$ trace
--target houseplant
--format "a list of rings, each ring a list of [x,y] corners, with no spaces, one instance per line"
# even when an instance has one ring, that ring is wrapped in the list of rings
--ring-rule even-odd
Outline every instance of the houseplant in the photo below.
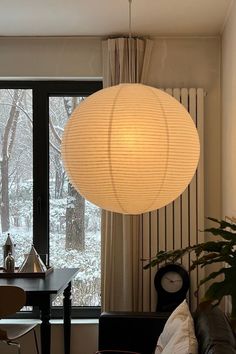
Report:
[[[149,263],[144,266],[145,269],[155,266],[160,263],[165,262],[169,262],[173,263],[177,261],[186,254],[193,252],[196,256],[191,265],[190,270],[194,269],[198,266],[203,267],[215,263],[220,263],[220,270],[213,272],[200,281],[198,287],[207,282],[214,279],[219,275],[223,275],[224,279],[220,281],[215,281],[210,285],[201,301],[201,304],[211,304],[218,305],[224,296],[228,295],[231,296],[232,305],[231,318],[233,324],[236,324],[236,248],[235,250],[236,242],[236,224],[227,222],[226,221],[208,217],[208,219],[218,224],[216,227],[205,229],[205,231],[210,233],[218,239],[198,244],[181,249],[166,251],[159,251],[154,258],[151,259]]]

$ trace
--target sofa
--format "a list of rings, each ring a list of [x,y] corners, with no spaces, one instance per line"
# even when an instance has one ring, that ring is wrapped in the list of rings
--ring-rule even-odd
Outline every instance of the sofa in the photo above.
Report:
[[[166,321],[170,314],[166,313],[151,313],[143,312],[139,313],[127,312],[105,312],[100,315],[99,322],[99,350],[123,350],[137,352],[141,354],[153,354],[156,346],[157,340],[163,329]],[[205,309],[199,310],[193,315],[194,321],[195,333],[197,338],[199,354],[236,354],[236,339],[230,324],[223,312],[217,307]]]

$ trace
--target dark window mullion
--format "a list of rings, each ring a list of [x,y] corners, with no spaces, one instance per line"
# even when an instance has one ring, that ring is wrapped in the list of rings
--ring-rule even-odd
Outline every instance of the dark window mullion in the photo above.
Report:
[[[49,255],[49,144],[48,103],[48,96],[46,91],[41,88],[40,89],[36,88],[33,91],[33,182],[34,180],[33,189],[33,203],[34,207],[33,214],[33,241],[37,250],[40,255]],[[41,257],[45,261],[45,257]]]

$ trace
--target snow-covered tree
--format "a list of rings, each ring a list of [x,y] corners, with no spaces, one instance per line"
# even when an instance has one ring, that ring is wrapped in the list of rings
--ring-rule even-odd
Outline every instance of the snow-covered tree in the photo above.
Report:
[[[58,98],[50,100],[50,138],[51,152],[50,157],[54,168],[53,169],[51,177],[54,181],[54,196],[62,199],[65,186],[67,183],[67,188],[66,192],[67,196],[66,217],[65,216],[66,226],[66,241],[65,246],[67,250],[71,249],[84,250],[85,244],[85,232],[84,228],[85,208],[85,200],[73,187],[67,179],[66,179],[60,156],[61,152],[61,139],[64,126],[70,115],[82,98],[72,97],[63,97],[60,101]]]
[[[16,90],[5,90],[2,94],[3,96],[0,102],[1,125],[0,144],[0,155],[1,183],[1,224],[2,232],[7,232],[10,227],[10,210],[11,206],[9,200],[9,194],[11,189],[15,187],[19,192],[19,182],[24,178],[25,168],[24,160],[29,161],[28,154],[31,154],[32,159],[32,148],[29,146],[28,141],[32,130],[31,121],[29,124],[30,116],[26,109],[26,104],[23,108],[22,102],[26,100],[26,90],[14,89]],[[28,161],[27,163],[26,170],[28,170]],[[15,223],[17,223],[17,219],[15,219]]]

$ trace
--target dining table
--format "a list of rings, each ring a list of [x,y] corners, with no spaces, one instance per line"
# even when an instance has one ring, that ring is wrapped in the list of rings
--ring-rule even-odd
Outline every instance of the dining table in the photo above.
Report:
[[[63,316],[64,338],[64,354],[70,354],[71,321],[71,283],[80,269],[76,268],[65,268],[63,269],[55,269],[44,277],[9,277],[0,278],[0,285],[12,285],[22,287],[26,293],[26,306],[34,306],[39,308],[41,322],[40,326],[41,348],[41,354],[51,354],[51,310],[52,302],[59,294],[63,294]]]

